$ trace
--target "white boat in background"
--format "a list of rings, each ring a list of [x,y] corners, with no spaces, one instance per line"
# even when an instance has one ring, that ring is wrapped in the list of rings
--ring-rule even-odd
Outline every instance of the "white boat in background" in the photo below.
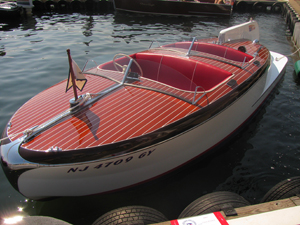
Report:
[[[1,147],[1,164],[6,175],[13,187],[26,197],[37,200],[51,197],[70,196],[82,196],[115,191],[145,182],[167,173],[189,162],[217,146],[239,129],[260,107],[283,76],[288,59],[283,55],[270,51],[259,42],[259,28],[257,22],[251,21],[221,31],[218,38],[213,38],[181,42],[160,46],[129,55],[118,54],[110,61],[81,71],[69,55],[71,77],[51,87],[35,96],[23,105],[10,119],[3,133]],[[67,84],[72,81],[73,92],[65,92]],[[76,86],[84,93],[77,97]]]

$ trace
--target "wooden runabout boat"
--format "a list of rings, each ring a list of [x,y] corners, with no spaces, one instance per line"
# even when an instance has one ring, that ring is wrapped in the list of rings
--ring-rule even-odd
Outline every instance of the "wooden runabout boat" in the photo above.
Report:
[[[286,57],[278,53],[272,52],[259,43],[259,28],[257,22],[251,21],[221,31],[218,38],[180,42],[161,46],[129,55],[117,54],[112,61],[81,71],[69,55],[71,77],[49,88],[35,96],[23,105],[10,119],[3,133],[1,147],[1,161],[3,169],[12,185],[23,195],[32,199],[40,199],[63,196],[82,196],[108,192],[132,186],[155,178],[173,170],[178,167],[185,164],[215,147],[240,128],[257,110],[283,76],[287,61]],[[76,86],[84,93],[77,96]],[[67,86],[75,91],[65,92]]]
[[[231,16],[233,8],[234,0],[113,0],[114,8],[119,11],[123,11],[137,13],[155,14],[162,15],[187,16]]]

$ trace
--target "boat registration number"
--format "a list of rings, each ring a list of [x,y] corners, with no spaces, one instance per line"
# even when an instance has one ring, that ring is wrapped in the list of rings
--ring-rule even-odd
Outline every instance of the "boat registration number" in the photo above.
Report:
[[[98,169],[107,168],[112,166],[116,166],[121,164],[128,163],[135,159],[142,159],[151,155],[155,150],[156,149],[151,149],[153,150],[146,151],[135,157],[134,156],[130,156],[125,158],[117,159],[119,160],[114,160],[103,163],[101,163],[96,166],[92,167],[93,166],[72,167],[68,169],[67,173],[84,172],[90,169]]]

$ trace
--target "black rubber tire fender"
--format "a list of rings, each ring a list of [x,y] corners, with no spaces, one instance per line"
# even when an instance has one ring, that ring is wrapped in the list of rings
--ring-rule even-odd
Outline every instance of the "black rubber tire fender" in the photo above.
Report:
[[[241,196],[235,193],[230,192],[226,191],[218,191],[220,192],[215,192],[208,194],[205,195],[197,199],[187,206],[182,212],[179,216],[179,218],[182,218],[195,216],[214,212],[221,211],[226,208],[236,208],[250,205],[250,203]]]
[[[275,2],[272,6],[271,8],[272,12],[279,12],[279,13],[283,12],[283,3]]]
[[[262,2],[256,2],[254,3],[252,9],[253,7],[253,10],[261,12],[266,11],[266,5]]]
[[[163,214],[155,209],[149,207],[141,206],[125,206],[127,207],[122,207],[108,212],[103,215],[96,220],[93,224],[94,225],[142,225],[156,223],[163,222],[168,220]]]
[[[45,6],[48,11],[56,10],[57,8],[57,2],[53,1],[54,0],[50,0],[45,2]]]
[[[246,11],[248,7],[248,4],[244,1],[240,1],[235,4],[235,8],[239,11]]]
[[[266,202],[273,201],[281,199],[288,198],[295,196],[298,194],[300,194],[300,176],[296,176],[298,177],[294,177],[287,179],[286,179],[280,182],[273,187],[266,193],[261,201],[262,202]]]

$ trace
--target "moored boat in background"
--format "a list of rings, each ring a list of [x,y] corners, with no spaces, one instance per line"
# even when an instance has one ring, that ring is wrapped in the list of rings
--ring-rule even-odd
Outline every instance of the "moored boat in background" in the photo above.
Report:
[[[32,199],[41,199],[50,197],[91,195],[116,190],[138,184],[165,174],[212,149],[231,135],[256,112],[284,74],[287,58],[275,52],[271,52],[257,41],[259,37],[259,29],[255,20],[221,31],[218,38],[180,42],[165,45],[129,55],[118,54],[112,61],[92,67],[81,72],[74,62],[70,59],[71,68],[82,83],[78,85],[84,94],[73,98],[73,93],[64,91],[69,79],[61,82],[35,96],[26,103],[13,115],[4,131],[1,146],[1,163],[9,181],[22,194]]]
[[[22,11],[22,7],[17,4],[16,2],[10,1],[0,1],[0,19],[16,19],[20,17]]]
[[[199,1],[195,0],[149,0],[113,0],[114,8],[119,11],[124,11],[138,13],[142,13],[164,15],[189,16],[231,16],[233,8],[234,1],[232,0],[225,1],[207,0],[203,0]]]

